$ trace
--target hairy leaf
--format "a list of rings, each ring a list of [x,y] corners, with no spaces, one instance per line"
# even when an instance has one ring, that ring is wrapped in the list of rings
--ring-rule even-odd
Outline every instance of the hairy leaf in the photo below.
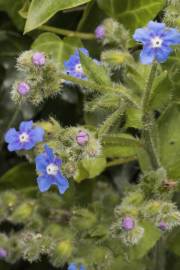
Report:
[[[110,86],[111,82],[111,81],[107,72],[100,62],[97,62],[84,54],[81,51],[80,53],[80,57],[82,66],[85,73],[89,79],[94,81],[97,83],[109,84]]]
[[[180,165],[179,167],[180,161],[180,135],[179,137],[180,131],[180,105],[178,104],[174,104],[171,106],[169,106],[165,112],[160,118],[158,122],[159,142],[159,150],[161,161],[163,166],[167,169],[169,177],[171,177],[177,179],[180,177]]]

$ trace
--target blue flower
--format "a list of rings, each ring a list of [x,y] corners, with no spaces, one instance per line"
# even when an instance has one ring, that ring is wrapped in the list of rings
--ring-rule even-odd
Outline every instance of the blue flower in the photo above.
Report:
[[[69,185],[67,179],[63,176],[61,172],[61,168],[62,160],[60,159],[55,155],[54,156],[53,150],[46,145],[45,146],[45,152],[37,156],[35,161],[36,163],[36,168],[37,172],[41,175],[37,178],[39,189],[42,193],[43,192],[47,191],[50,187],[51,185],[55,185],[57,186],[60,193],[62,194],[68,189]]]
[[[68,270],[86,270],[86,268],[82,265],[79,266],[81,267],[76,267],[78,266],[74,263],[72,263],[68,266]]]
[[[8,144],[8,149],[9,151],[28,150],[32,149],[38,142],[42,142],[44,137],[44,130],[40,127],[34,127],[33,125],[33,121],[25,121],[20,123],[19,131],[15,131],[17,130],[14,128],[9,129],[5,135],[5,142],[9,143]]]
[[[69,60],[64,62],[65,72],[71,76],[85,80],[86,79],[87,79],[86,75],[84,74],[82,66],[80,60],[79,50],[86,55],[89,55],[88,51],[84,48],[80,48],[82,49],[76,49],[75,53],[69,58]]]
[[[136,41],[141,42],[143,45],[143,49],[140,54],[140,59],[143,64],[149,64],[156,60],[161,63],[165,62],[172,51],[171,45],[175,45],[180,44],[180,33],[174,28],[169,28],[163,23],[159,23],[151,21],[150,21],[147,26],[148,27],[137,29],[134,34],[133,37]]]

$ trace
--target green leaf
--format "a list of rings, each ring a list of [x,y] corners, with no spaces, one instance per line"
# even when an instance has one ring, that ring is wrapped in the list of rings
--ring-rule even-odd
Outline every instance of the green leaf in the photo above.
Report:
[[[22,7],[24,0],[17,0],[12,3],[12,0],[0,0],[0,10],[3,11],[7,12],[7,13],[14,23],[18,29],[22,30],[24,26],[24,19],[22,19],[18,12]]]
[[[110,16],[114,18],[124,25],[124,26],[132,32],[137,28],[146,25],[146,23],[150,20],[155,18],[157,14],[161,11],[165,3],[164,0],[112,0],[98,0],[98,3],[100,7],[101,8]]]
[[[140,146],[140,142],[131,135],[130,134],[122,133],[117,134],[116,133],[112,134],[104,135],[102,138],[102,143],[106,145],[115,145],[128,146],[132,145],[133,146]]]
[[[125,260],[123,257],[119,256],[115,258],[113,263],[111,267],[111,270],[133,270],[131,269],[136,270],[143,270],[145,269],[145,265],[141,262],[135,261],[130,261],[130,262]]]
[[[168,172],[168,176],[177,179],[180,177],[180,165],[179,167],[180,161],[180,135],[179,137],[180,131],[180,105],[178,104],[174,104],[170,106],[169,106],[165,112],[160,118],[158,122],[159,144],[159,150],[161,162]]]
[[[90,159],[85,159],[80,162],[79,162],[77,171],[75,177],[75,181],[77,182],[81,182],[82,180],[94,178],[100,174],[106,167],[106,159],[102,157],[98,158]]]
[[[102,84],[106,84],[110,85],[112,84],[109,76],[107,72],[104,67],[103,67],[101,63],[98,63],[80,51],[80,58],[84,73],[86,74],[89,79],[94,81],[94,82]]]
[[[106,145],[105,147],[104,145],[103,152],[105,156],[111,158],[109,157],[126,158],[136,156],[136,147],[130,146],[123,146],[111,145],[113,146],[109,145]]]
[[[141,110],[134,108],[128,108],[126,112],[126,122],[125,127],[127,128],[131,127],[139,129],[143,128],[142,127],[142,114]]]
[[[30,188],[34,188],[36,183],[35,178],[36,180],[36,171],[34,166],[28,163],[22,163],[14,167],[5,173],[0,179],[0,190],[9,189],[24,190]]]
[[[161,235],[160,230],[156,228],[153,224],[147,222],[143,222],[142,225],[144,229],[144,235],[143,237],[138,244],[129,249],[129,258],[132,260],[137,260],[145,256],[151,248],[153,248],[158,240],[159,240]]]
[[[82,47],[82,45],[81,41],[77,38],[67,37],[62,40],[56,35],[52,33],[43,33],[36,39],[32,45],[32,49],[33,49],[45,52],[45,53],[50,54],[60,67],[62,67],[65,60],[67,60],[71,54],[73,54],[75,49],[78,47]]]
[[[174,253],[178,256],[180,256],[180,247],[179,242],[180,244],[180,230],[178,227],[176,230],[175,228],[168,238],[167,245],[168,243],[168,249]]]
[[[32,0],[28,13],[27,19],[25,27],[25,33],[29,32],[45,23],[46,22],[55,14],[59,11],[75,7],[86,3],[92,1],[90,0],[62,0],[52,0],[48,1],[40,0]]]
[[[172,84],[169,78],[168,73],[165,69],[160,75],[156,77],[153,87],[153,92],[151,98],[150,105],[153,110],[161,109],[169,103],[171,97],[172,91]]]

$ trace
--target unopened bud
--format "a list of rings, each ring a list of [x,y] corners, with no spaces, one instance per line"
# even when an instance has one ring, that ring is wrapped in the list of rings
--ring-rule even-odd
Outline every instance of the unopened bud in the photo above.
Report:
[[[33,64],[37,66],[43,66],[45,63],[45,55],[44,54],[40,52],[37,52],[33,54],[32,59]]]
[[[134,220],[130,217],[125,217],[122,221],[122,228],[127,231],[128,231],[132,230],[135,226],[135,224]]]
[[[103,25],[99,25],[95,30],[95,35],[97,39],[102,40],[105,36],[105,27]]]
[[[17,90],[19,94],[23,96],[27,95],[30,90],[30,86],[25,82],[20,82],[18,85],[18,86]]]
[[[88,140],[89,142],[89,137],[88,133],[87,133],[84,131],[80,131],[76,137],[76,140],[79,145],[83,145],[87,144]]]

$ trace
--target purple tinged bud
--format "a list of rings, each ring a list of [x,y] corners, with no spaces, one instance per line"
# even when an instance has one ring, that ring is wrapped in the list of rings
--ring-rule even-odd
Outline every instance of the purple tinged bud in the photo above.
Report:
[[[103,25],[99,25],[95,30],[95,34],[96,38],[102,40],[105,36],[105,27]]]
[[[161,229],[162,231],[166,231],[168,228],[168,224],[163,221],[160,221],[159,226],[158,225],[159,229]]]
[[[81,131],[77,134],[76,139],[76,140],[79,145],[83,145],[87,144],[88,140],[89,142],[89,137],[88,133],[84,132],[85,131]]]
[[[0,249],[0,258],[4,258],[7,257],[7,251],[5,249],[1,248]]]
[[[130,217],[125,217],[122,221],[122,228],[127,231],[128,231],[132,230],[135,226],[135,224],[134,220]]]
[[[40,52],[37,52],[33,54],[32,59],[33,64],[37,66],[43,66],[45,63],[45,55],[44,54]]]
[[[30,86],[25,82],[21,82],[18,84],[18,88],[17,91],[18,91],[20,95],[24,96],[27,95],[30,90]]]

